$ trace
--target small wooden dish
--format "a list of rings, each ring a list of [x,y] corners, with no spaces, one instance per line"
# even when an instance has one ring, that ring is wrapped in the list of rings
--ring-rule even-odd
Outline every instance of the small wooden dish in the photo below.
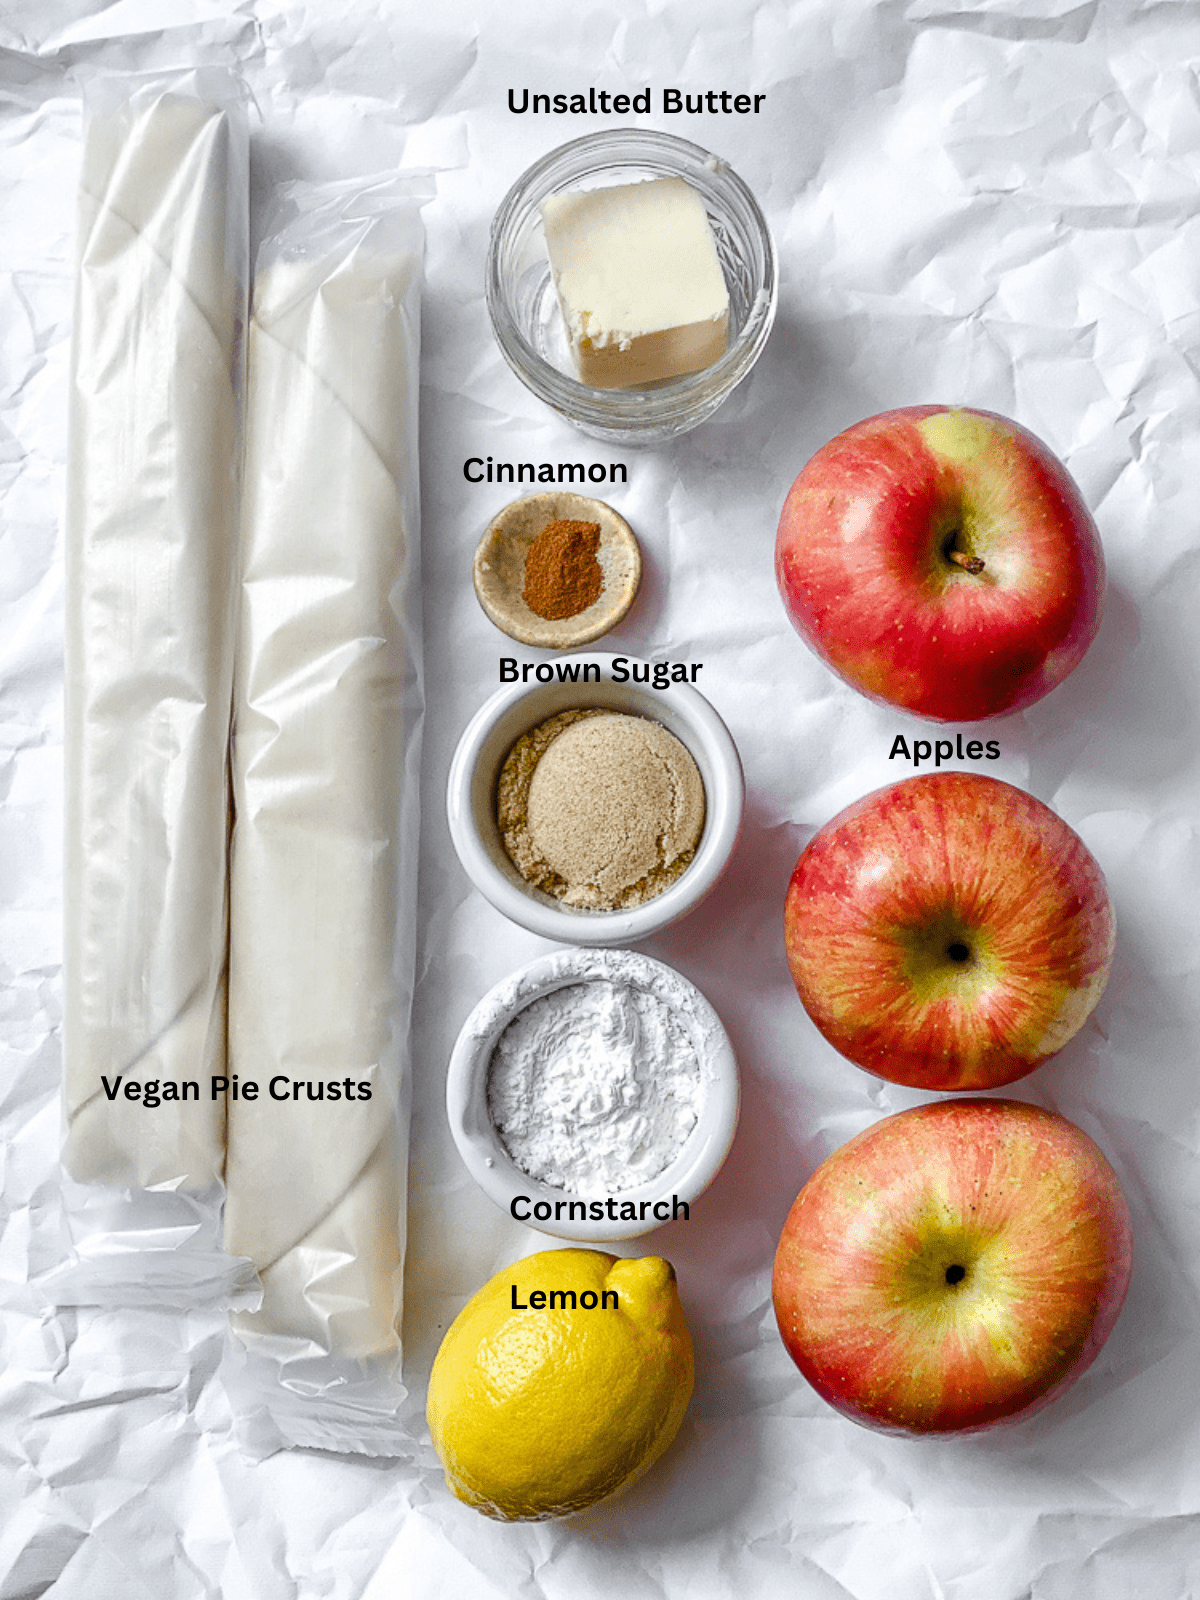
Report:
[[[605,502],[565,491],[551,491],[516,500],[504,508],[490,523],[475,553],[473,574],[476,594],[487,617],[510,637],[523,644],[550,649],[576,648],[598,639],[623,619],[633,603],[641,577],[640,545],[627,522]],[[524,601],[526,553],[536,537],[554,521],[574,520],[598,524],[601,531],[597,555],[604,577],[604,586],[595,603],[570,618],[554,620],[543,619]]]

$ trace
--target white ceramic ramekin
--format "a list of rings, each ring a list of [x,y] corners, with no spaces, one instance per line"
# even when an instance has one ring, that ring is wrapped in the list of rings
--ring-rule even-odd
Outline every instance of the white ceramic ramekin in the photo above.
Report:
[[[465,1165],[484,1192],[509,1215],[545,1233],[573,1240],[599,1242],[634,1238],[682,1216],[713,1179],[728,1153],[737,1124],[739,1101],[738,1067],[726,1031],[706,998],[676,971],[637,952],[573,948],[545,956],[520,969],[486,994],[465,1022],[452,1053],[447,1082],[447,1113],[454,1140]],[[583,1197],[550,1186],[524,1173],[509,1157],[489,1116],[486,1083],[492,1055],[500,1035],[517,1014],[548,992],[590,980],[609,981],[644,988],[669,1005],[690,1038],[699,1059],[703,1085],[702,1108],[696,1125],[673,1161],[652,1180],[599,1199],[602,1207],[632,1204],[640,1212],[637,1220],[579,1218],[577,1205]],[[576,1202],[576,1217],[570,1217],[570,1202]]]
[[[645,938],[689,913],[713,887],[728,862],[738,836],[744,800],[744,779],[736,748],[725,725],[705,697],[691,685],[675,684],[659,691],[645,684],[612,681],[613,662],[622,660],[642,671],[650,664],[638,658],[590,653],[561,657],[546,665],[555,672],[555,683],[516,684],[502,688],[487,701],[464,730],[452,761],[447,790],[448,821],[456,852],[471,881],[495,907],[523,928],[558,942],[583,945],[626,945]],[[610,912],[574,910],[524,881],[505,851],[496,819],[496,786],[505,757],[520,736],[555,714],[574,708],[596,707],[655,719],[681,740],[695,760],[705,787],[706,818],[694,858],[682,875],[662,893],[638,907]],[[587,663],[597,664],[600,682],[558,682],[558,671]]]

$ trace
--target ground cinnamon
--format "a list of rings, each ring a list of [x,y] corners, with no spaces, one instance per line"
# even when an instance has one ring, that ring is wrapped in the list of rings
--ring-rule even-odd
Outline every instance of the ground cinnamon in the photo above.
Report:
[[[600,524],[563,519],[551,522],[532,542],[526,554],[524,600],[529,609],[545,620],[560,620],[576,616],[596,602],[604,588],[604,574],[597,557],[601,533]]]

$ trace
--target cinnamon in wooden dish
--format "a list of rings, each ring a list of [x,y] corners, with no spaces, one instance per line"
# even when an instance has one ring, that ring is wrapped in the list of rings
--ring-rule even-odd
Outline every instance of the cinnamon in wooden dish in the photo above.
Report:
[[[573,617],[586,610],[598,600],[604,587],[604,574],[597,556],[601,534],[599,523],[561,519],[549,523],[532,542],[526,554],[524,600],[529,609],[545,620],[560,620]]]

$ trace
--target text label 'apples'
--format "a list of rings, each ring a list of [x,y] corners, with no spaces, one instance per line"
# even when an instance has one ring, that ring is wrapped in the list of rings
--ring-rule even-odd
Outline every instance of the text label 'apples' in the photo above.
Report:
[[[1105,576],[1103,554],[1094,521],[1068,471],[1037,437],[1007,418],[969,408],[918,406],[891,411],[858,423],[823,446],[800,472],[786,500],[778,529],[775,572],[789,618],[811,647],[845,680],[868,696],[941,721],[972,721],[1024,709],[1050,691],[1079,664],[1100,626]]]
[[[856,1421],[887,1431],[922,1434],[970,1431],[1029,1416],[1061,1394],[1093,1361],[1115,1324],[1129,1286],[1132,1241],[1128,1211],[1117,1178],[1097,1145],[1070,1121],[1034,1106],[1003,1100],[951,1100],[892,1116],[859,1135],[827,1159],[800,1193],[785,1224],[775,1260],[773,1290],[778,1325],[789,1354],[822,1397]]]
[[[1017,1080],[1063,1047],[1089,1017],[1108,979],[1115,942],[1115,922],[1102,871],[1078,835],[1042,802],[1003,781],[975,773],[945,771],[913,777],[869,794],[822,827],[799,857],[784,905],[786,952],[795,984],[808,1013],[831,1044],[857,1065],[895,1082],[934,1091],[994,1088]]]

